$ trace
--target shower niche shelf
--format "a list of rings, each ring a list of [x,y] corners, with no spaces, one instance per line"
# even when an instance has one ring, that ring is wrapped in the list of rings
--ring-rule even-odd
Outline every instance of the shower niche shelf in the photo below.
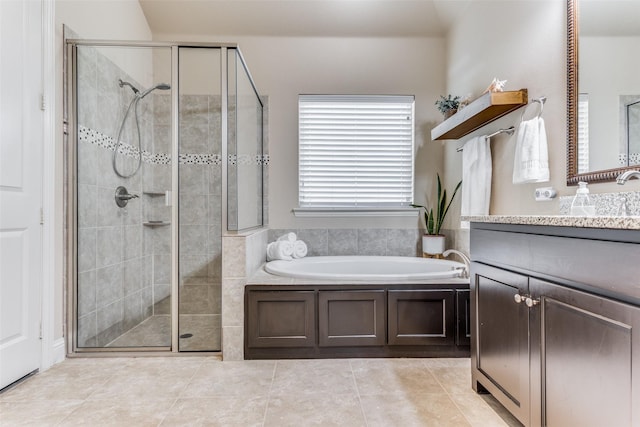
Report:
[[[432,140],[458,139],[499,118],[515,110],[528,104],[528,93],[527,89],[521,89],[517,91],[493,92],[486,93],[441,123],[431,130],[431,136]]]
[[[167,226],[171,224],[170,222],[162,221],[145,221],[147,222],[143,222],[143,226],[152,227],[158,227]]]

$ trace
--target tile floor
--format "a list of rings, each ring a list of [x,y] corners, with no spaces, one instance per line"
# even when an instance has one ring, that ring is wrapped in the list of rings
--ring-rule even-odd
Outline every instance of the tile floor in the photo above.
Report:
[[[476,395],[470,388],[469,359],[348,359],[221,362],[216,356],[179,357],[97,358],[78,358],[68,359],[45,372],[36,375],[0,394],[0,425],[74,426],[79,425],[102,426],[200,426],[404,426],[519,426],[518,422],[512,417],[489,395]]]

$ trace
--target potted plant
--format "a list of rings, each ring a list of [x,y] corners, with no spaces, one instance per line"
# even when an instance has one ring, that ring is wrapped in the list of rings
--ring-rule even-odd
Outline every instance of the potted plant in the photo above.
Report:
[[[460,104],[460,96],[453,97],[450,93],[446,98],[440,94],[440,98],[435,103],[439,111],[443,114],[445,119],[449,118],[452,115],[456,113],[458,108]]]
[[[414,204],[411,206],[424,210],[424,217],[426,229],[426,234],[422,237],[423,252],[428,255],[433,256],[440,255],[445,249],[445,236],[440,233],[445,218],[452,202],[461,186],[462,180],[457,184],[450,199],[447,199],[447,191],[442,186],[439,174],[437,174],[437,202],[434,208],[428,208],[425,206]]]

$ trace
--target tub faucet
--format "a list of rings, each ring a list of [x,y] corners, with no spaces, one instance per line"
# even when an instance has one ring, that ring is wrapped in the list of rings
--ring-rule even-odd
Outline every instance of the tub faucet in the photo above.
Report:
[[[616,181],[618,185],[623,185],[630,179],[636,177],[634,178],[640,179],[640,171],[636,170],[628,170],[618,176]]]
[[[471,262],[469,258],[463,253],[457,250],[453,249],[450,249],[443,252],[442,256],[446,258],[447,257],[452,253],[458,255],[463,261],[465,265],[465,268],[462,274],[463,279],[464,278],[469,278],[470,266]]]

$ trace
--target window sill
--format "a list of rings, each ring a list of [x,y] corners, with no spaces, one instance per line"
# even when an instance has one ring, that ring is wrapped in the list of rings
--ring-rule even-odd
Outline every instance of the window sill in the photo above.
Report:
[[[370,217],[408,217],[417,216],[419,211],[418,209],[409,207],[389,208],[372,208],[294,208],[293,212],[296,217],[361,217],[365,216]]]

